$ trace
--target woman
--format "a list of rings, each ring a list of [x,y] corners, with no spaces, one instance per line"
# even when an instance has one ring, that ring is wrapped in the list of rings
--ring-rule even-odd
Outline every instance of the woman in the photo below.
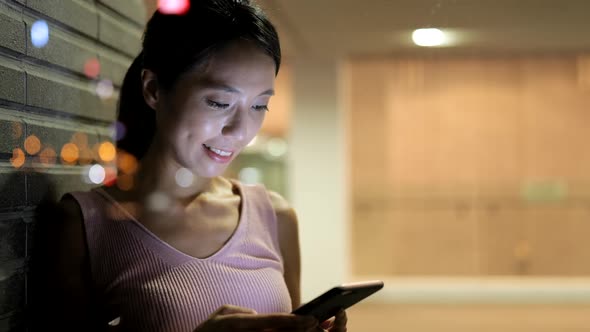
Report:
[[[119,147],[136,157],[140,168],[133,174],[133,188],[125,192],[115,186],[68,194],[61,201],[65,224],[56,242],[60,244],[55,282],[61,294],[61,320],[64,325],[86,331],[108,326],[127,331],[314,331],[326,328],[330,331],[346,331],[346,315],[341,311],[330,324],[288,313],[300,304],[300,264],[297,223],[294,211],[282,197],[259,186],[248,186],[220,177],[228,165],[257,133],[262,124],[280,65],[280,47],[275,29],[260,10],[247,1],[223,0],[194,0],[187,14],[167,15],[156,12],[147,24],[142,51],[129,69],[122,85],[118,119],[127,129],[126,135],[119,143]]]

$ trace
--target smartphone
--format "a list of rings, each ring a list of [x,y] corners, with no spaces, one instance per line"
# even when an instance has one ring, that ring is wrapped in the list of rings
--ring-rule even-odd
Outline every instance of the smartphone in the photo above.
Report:
[[[383,288],[384,285],[383,281],[377,280],[372,281],[367,281],[345,284],[334,287],[311,301],[294,310],[292,313],[299,315],[310,315],[315,317],[320,323],[336,315],[342,309],[346,309],[366,298]]]

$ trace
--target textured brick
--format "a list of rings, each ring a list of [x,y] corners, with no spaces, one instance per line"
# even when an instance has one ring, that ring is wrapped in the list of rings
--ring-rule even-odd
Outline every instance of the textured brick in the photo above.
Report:
[[[130,56],[135,57],[139,52],[141,45],[141,39],[143,30],[135,25],[128,22],[121,21],[116,19],[107,13],[100,10],[99,15],[100,19],[99,34],[99,39],[100,41],[117,49]]]
[[[0,3],[0,31],[3,31],[0,35],[0,46],[13,50],[20,53],[24,53],[26,46],[26,28],[22,18],[22,14],[4,4]]]
[[[0,131],[2,138],[0,141],[0,161],[8,161],[12,156],[13,149],[18,148],[22,149],[25,136],[25,125],[19,118],[11,116],[7,114],[10,111],[0,108]]]
[[[18,171],[14,171],[10,168],[0,168],[0,191],[3,195],[0,195],[0,211],[12,210],[18,207],[23,207],[26,203],[26,193],[25,176],[23,172]]]
[[[123,1],[119,0],[97,0],[98,2],[103,4],[107,6],[116,11],[122,15],[129,18],[138,24],[143,26],[146,21],[146,11],[144,3],[144,0],[127,0]]]
[[[97,57],[96,46],[90,40],[83,38],[69,32],[61,30],[50,24],[50,28],[51,34],[48,42],[44,47],[40,48],[31,46],[27,48],[27,55],[64,67],[79,73],[84,74],[84,65],[89,59]],[[32,25],[36,19],[31,17],[25,16],[25,21],[28,26]]]
[[[44,199],[52,200],[59,200],[65,193],[74,191],[87,190],[97,185],[86,183],[83,179],[83,173],[85,169],[82,167],[76,167],[68,173],[61,173],[57,174],[47,173],[34,173],[27,177],[27,188],[29,199],[29,204],[36,205]]]
[[[23,321],[22,314],[17,312],[9,315],[0,319],[0,332],[25,332],[24,319]]]
[[[0,57],[0,78],[2,82],[0,86],[0,99],[4,99],[12,102],[23,103],[25,102],[25,74],[18,64],[11,60]]]
[[[23,259],[25,258],[26,250],[26,224],[20,219],[6,220],[2,220],[2,216],[0,213],[0,264],[10,260]]]
[[[76,80],[58,76],[54,73],[38,71],[31,67],[27,69],[27,104],[38,107],[65,112],[70,114],[98,120],[111,121],[115,118],[115,100],[104,102],[97,96],[94,90],[96,84],[82,80]]]
[[[77,0],[27,0],[27,6],[59,21],[75,30],[79,31],[92,37],[96,38],[98,34],[98,18],[97,11],[94,4],[90,2]]]
[[[108,50],[106,49],[99,49],[99,57],[101,65],[101,78],[105,78],[111,80],[115,85],[120,86],[123,80],[125,74],[132,61],[131,57],[124,56]]]
[[[22,262],[14,262],[11,264],[4,263],[0,272],[0,316],[17,310],[24,306],[25,290],[25,276]]]

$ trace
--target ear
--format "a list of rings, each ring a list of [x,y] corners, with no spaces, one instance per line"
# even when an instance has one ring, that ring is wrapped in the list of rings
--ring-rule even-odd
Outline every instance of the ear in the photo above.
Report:
[[[142,85],[142,91],[144,99],[148,106],[149,106],[156,111],[160,95],[159,90],[158,83],[156,74],[152,71],[148,69],[143,69],[141,73]]]

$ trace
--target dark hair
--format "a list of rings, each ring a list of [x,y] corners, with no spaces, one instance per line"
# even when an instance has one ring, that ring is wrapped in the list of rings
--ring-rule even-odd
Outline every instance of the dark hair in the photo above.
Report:
[[[142,69],[149,69],[156,74],[159,88],[171,89],[182,75],[204,61],[221,48],[236,40],[247,40],[252,42],[274,59],[277,74],[281,60],[280,44],[276,30],[260,8],[254,5],[248,0],[191,0],[189,11],[181,15],[162,14],[157,10],[148,22],[143,37],[142,50],[132,63],[125,76],[121,87],[118,105],[118,120],[125,128],[125,136],[117,142],[118,147],[133,155],[138,159],[142,158],[148,149],[156,132],[156,118],[155,111],[145,103],[142,91],[141,73]]]

